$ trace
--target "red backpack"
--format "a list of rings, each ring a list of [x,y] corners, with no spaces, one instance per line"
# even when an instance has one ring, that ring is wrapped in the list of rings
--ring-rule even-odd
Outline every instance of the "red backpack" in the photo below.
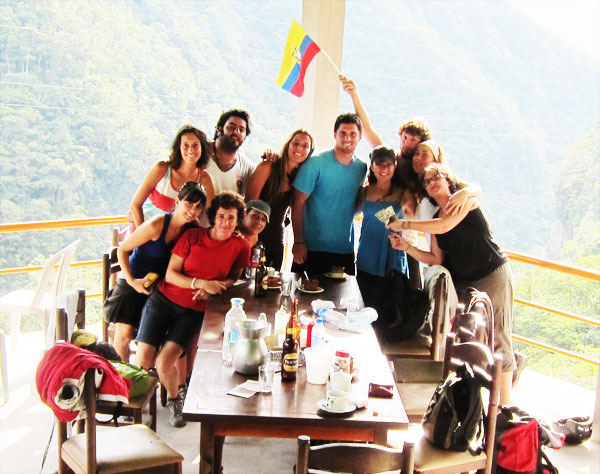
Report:
[[[558,474],[558,471],[542,450],[542,446],[540,442],[540,428],[537,420],[529,416],[519,416],[523,414],[517,407],[502,407],[498,414],[496,433],[494,460],[495,474]]]

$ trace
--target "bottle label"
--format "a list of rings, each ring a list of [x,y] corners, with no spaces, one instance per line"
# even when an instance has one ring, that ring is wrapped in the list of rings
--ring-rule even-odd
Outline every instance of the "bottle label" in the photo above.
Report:
[[[230,335],[230,345],[232,348],[237,341],[239,337],[239,333],[237,328],[235,328],[231,330]]]
[[[283,360],[282,369],[287,372],[297,372],[298,368],[298,357],[297,353],[288,353],[283,356]]]

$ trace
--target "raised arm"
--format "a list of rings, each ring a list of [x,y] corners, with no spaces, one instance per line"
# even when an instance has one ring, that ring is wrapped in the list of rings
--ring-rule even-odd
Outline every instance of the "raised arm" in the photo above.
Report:
[[[245,198],[246,202],[253,200],[259,199],[262,191],[270,175],[272,163],[268,161],[264,161],[259,163],[250,177],[247,186]]]
[[[444,214],[459,214],[467,204],[469,198],[477,197],[483,193],[481,186],[477,184],[471,184],[464,182],[459,182],[459,190],[450,196],[449,200],[444,209]]]
[[[142,206],[145,201],[159,182],[166,174],[168,166],[166,162],[162,161],[155,164],[146,175],[136,192],[130,204],[130,213],[133,221],[136,227],[139,227],[144,221]]]
[[[294,261],[299,264],[304,263],[307,255],[307,248],[305,243],[304,228],[304,212],[305,204],[309,196],[309,195],[295,188],[293,192],[292,215],[292,226],[294,234],[294,243],[292,251],[294,257]]]
[[[117,250],[117,255],[121,270],[128,284],[139,293],[148,294],[150,293],[144,286],[145,278],[136,279],[132,275],[129,258],[134,249],[142,245],[151,240],[155,240],[159,238],[163,225],[164,219],[164,215],[160,215],[144,223],[140,226],[121,243]]]
[[[386,227],[395,231],[408,230],[415,230],[425,232],[432,234],[443,234],[451,230],[463,220],[470,211],[478,207],[478,203],[474,198],[470,198],[465,206],[458,215],[453,215],[445,214],[443,217],[429,220],[415,221],[400,219],[386,225]]]
[[[364,108],[358,94],[356,86],[353,81],[340,74],[339,77],[343,90],[349,94],[352,100],[355,110],[355,112],[359,117],[362,123],[364,137],[371,149],[384,143],[378,134],[373,128],[368,114]]]

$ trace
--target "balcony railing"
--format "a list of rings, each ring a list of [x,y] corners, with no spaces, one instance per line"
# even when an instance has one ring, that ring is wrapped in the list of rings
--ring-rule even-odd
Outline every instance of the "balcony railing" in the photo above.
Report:
[[[44,221],[20,223],[8,223],[0,224],[0,233],[22,232],[108,225],[127,224],[127,216],[107,216],[105,217]],[[600,272],[560,263],[510,251],[505,251],[511,261],[524,263],[559,272],[600,283]],[[570,351],[521,335],[513,334],[513,339],[517,341],[574,359],[598,366],[600,366],[599,360]],[[545,311],[559,316],[576,320],[582,323],[600,327],[600,320],[554,308],[520,298],[515,297],[513,302],[536,309]],[[28,267],[20,267],[0,269],[0,275],[14,274],[41,270],[42,266],[30,266]],[[72,268],[102,264],[102,260],[89,260],[71,263]],[[101,296],[100,292],[86,294],[86,298],[96,298]]]

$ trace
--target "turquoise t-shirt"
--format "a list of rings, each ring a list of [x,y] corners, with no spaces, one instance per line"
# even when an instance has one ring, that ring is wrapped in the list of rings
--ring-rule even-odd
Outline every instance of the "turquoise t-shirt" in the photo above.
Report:
[[[354,253],[354,245],[353,221],[356,196],[365,179],[367,168],[366,164],[355,156],[350,164],[344,166],[336,160],[332,149],[312,157],[300,168],[292,186],[309,195],[305,205],[304,216],[304,230],[305,240],[308,250],[336,253]]]

